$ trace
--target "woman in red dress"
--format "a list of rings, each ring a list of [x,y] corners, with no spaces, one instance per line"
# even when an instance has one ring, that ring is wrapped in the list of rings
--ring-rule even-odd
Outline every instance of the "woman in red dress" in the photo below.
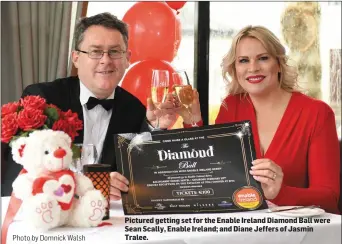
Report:
[[[318,205],[330,213],[339,213],[338,206],[340,191],[340,153],[334,114],[331,108],[322,101],[307,96],[297,90],[297,71],[288,65],[285,50],[276,36],[266,28],[258,26],[254,27],[248,26],[240,31],[233,40],[228,54],[223,58],[222,67],[224,78],[228,81],[229,95],[224,99],[216,120],[216,124],[245,120],[251,120],[257,159],[253,163],[249,173],[260,182],[266,198],[277,205]],[[195,90],[191,119],[185,111],[180,112],[188,128],[192,121],[201,123],[198,95]],[[232,78],[228,80],[228,74]]]

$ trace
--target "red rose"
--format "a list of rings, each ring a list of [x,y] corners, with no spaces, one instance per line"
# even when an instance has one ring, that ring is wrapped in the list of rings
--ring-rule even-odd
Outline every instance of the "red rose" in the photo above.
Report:
[[[83,121],[78,118],[78,114],[77,113],[73,113],[70,109],[66,112],[62,112],[60,117],[67,121],[70,125],[72,125],[75,131],[81,130],[83,127]]]
[[[13,114],[9,114],[3,118],[2,117],[1,134],[1,141],[5,143],[8,143],[16,133],[18,129],[17,118],[17,114],[15,113],[11,113]]]
[[[46,100],[43,98],[39,96],[27,96],[25,97],[20,99],[20,101],[24,108],[31,108],[39,110],[44,110],[46,106]]]
[[[19,112],[17,120],[18,120],[18,124],[19,128],[23,129],[24,131],[28,131],[32,129],[36,129],[39,128],[44,125],[45,122],[47,117],[43,114],[43,110],[34,109],[29,107],[28,108],[24,108],[23,110]]]
[[[19,106],[19,103],[17,102],[11,102],[13,103],[8,103],[3,105],[1,108],[1,116],[3,119],[6,115],[11,114],[16,112]]]
[[[75,130],[77,131],[82,130],[83,126],[83,122],[81,120],[77,119],[78,120],[74,120],[72,124]]]
[[[62,131],[69,135],[73,141],[78,134],[72,125],[68,123],[69,122],[63,119],[59,119],[53,124],[52,129],[53,130],[58,131]]]

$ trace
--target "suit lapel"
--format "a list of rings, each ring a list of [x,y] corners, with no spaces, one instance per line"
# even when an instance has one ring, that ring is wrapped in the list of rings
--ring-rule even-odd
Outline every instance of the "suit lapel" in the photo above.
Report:
[[[82,120],[84,126],[83,110],[81,105],[79,97],[80,97],[80,88],[79,79],[77,78],[78,79],[70,80],[70,81],[69,100],[69,106],[68,106],[72,111],[77,113],[80,120]],[[75,138],[74,143],[83,143],[84,132],[83,131],[85,130],[82,130],[78,132],[79,135]]]

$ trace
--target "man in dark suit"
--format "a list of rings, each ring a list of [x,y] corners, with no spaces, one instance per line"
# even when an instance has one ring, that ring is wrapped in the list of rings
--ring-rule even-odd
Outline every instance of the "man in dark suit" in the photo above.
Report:
[[[84,125],[84,128],[75,139],[74,143],[94,144],[100,156],[98,162],[112,165],[111,184],[111,199],[120,199],[120,191],[126,191],[128,180],[116,172],[113,135],[117,133],[135,133],[151,129],[156,122],[156,116],[160,117],[159,128],[166,128],[174,122],[175,118],[174,106],[172,100],[172,96],[169,96],[166,102],[161,105],[162,110],[156,111],[151,100],[148,100],[148,109],[135,97],[118,85],[129,65],[130,53],[128,49],[128,34],[127,25],[108,12],[83,19],[76,25],[74,37],[75,49],[72,53],[72,60],[78,71],[78,77],[70,77],[49,82],[30,85],[24,91],[22,96],[33,95],[39,95],[45,98],[47,102],[55,105],[64,111],[70,109],[78,114]],[[6,172],[2,180],[2,196],[10,195],[12,188],[12,184],[22,167],[15,163],[9,158],[6,168]]]

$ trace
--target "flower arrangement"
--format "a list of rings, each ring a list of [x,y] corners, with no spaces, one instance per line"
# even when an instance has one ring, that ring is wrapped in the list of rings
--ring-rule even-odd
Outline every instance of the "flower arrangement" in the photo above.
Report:
[[[73,142],[78,133],[83,127],[83,122],[78,117],[77,113],[74,113],[70,110],[64,112],[53,104],[47,104],[45,99],[39,96],[30,95],[20,99],[19,102],[13,102],[5,104],[1,108],[1,142],[9,143],[10,147],[12,142],[20,137],[27,136],[32,132],[36,130],[50,129],[62,131],[69,135]],[[77,150],[77,147],[72,145],[73,151]]]

